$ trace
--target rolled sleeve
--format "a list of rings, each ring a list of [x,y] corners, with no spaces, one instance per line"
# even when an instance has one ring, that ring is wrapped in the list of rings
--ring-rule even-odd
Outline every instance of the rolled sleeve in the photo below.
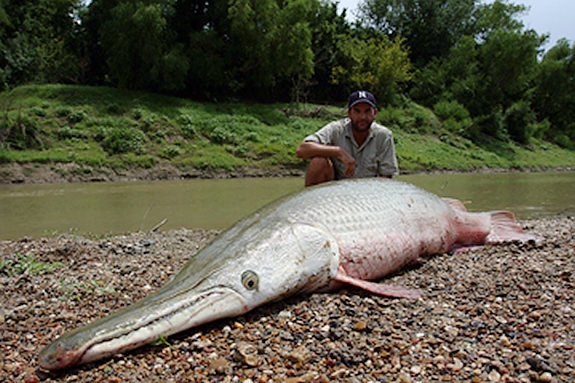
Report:
[[[318,131],[306,137],[305,137],[304,141],[309,142],[313,142],[326,145],[337,145],[339,139],[340,141],[341,132],[343,128],[343,121],[335,121],[328,124],[323,127]]]

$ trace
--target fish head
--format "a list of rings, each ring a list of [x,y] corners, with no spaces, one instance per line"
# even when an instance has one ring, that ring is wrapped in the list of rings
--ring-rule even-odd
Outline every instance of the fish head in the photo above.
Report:
[[[269,301],[278,300],[297,293],[314,291],[329,284],[330,280],[336,275],[339,264],[339,249],[335,240],[326,229],[313,224],[290,222],[289,224],[262,230],[252,235],[243,235],[244,242],[227,248],[228,254],[226,264],[210,272],[208,277],[203,281],[201,290],[226,291],[228,296],[238,303],[235,307],[242,313]]]
[[[39,365],[46,370],[55,370],[90,362],[133,349],[166,336],[212,321],[242,314],[264,303],[282,298],[300,292],[312,291],[328,284],[336,273],[339,262],[339,253],[337,245],[327,230],[314,225],[292,222],[279,224],[253,225],[238,232],[233,230],[223,234],[190,259],[179,272],[166,284],[145,298],[87,325],[66,333],[44,348],[39,355]]]

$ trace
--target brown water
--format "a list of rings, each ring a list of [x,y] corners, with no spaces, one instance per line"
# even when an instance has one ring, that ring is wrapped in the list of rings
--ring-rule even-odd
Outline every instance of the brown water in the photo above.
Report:
[[[38,237],[69,232],[84,234],[113,234],[150,229],[167,218],[163,230],[177,228],[225,228],[272,200],[303,188],[303,180],[299,178],[276,178],[250,179],[205,180],[39,185],[0,185],[0,240],[17,239],[25,236]],[[520,219],[535,218],[559,214],[575,215],[575,172],[546,172],[541,173],[467,174],[414,175],[397,178],[415,184],[441,196],[457,198],[467,202],[468,209],[472,211],[502,209],[514,211]]]

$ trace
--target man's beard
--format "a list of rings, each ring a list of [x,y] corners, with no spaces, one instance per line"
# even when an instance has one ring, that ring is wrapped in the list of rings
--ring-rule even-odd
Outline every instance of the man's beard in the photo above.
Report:
[[[366,128],[361,128],[356,124],[352,122],[351,125],[352,129],[356,131],[357,132],[361,133],[365,132],[369,130],[373,122],[374,121],[370,122],[364,127]]]

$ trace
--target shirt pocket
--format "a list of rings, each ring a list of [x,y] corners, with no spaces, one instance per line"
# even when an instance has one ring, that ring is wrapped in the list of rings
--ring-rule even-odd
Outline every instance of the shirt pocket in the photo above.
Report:
[[[363,162],[364,164],[363,169],[364,167],[364,172],[363,176],[366,177],[373,176],[377,176],[379,171],[379,159],[375,156],[368,156]]]

